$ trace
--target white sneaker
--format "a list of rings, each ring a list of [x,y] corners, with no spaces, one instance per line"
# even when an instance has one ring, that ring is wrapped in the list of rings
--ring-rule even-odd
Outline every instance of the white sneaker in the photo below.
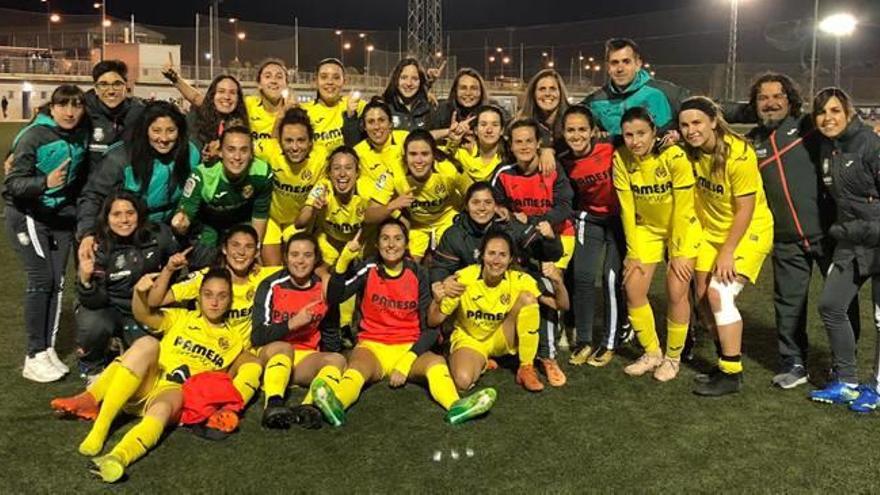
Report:
[[[46,352],[52,365],[64,374],[71,372],[69,368],[59,357],[57,353],[53,347],[46,348]]]
[[[27,379],[35,382],[44,383],[53,382],[60,379],[65,375],[61,371],[54,367],[50,360],[47,351],[37,353],[33,358],[26,357],[24,366],[22,372],[22,376]]]

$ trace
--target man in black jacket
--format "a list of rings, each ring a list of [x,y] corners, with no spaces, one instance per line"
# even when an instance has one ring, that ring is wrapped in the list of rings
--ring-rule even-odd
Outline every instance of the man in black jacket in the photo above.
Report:
[[[95,65],[92,72],[95,87],[85,94],[86,111],[91,123],[92,133],[89,146],[90,162],[93,169],[100,163],[100,159],[110,146],[118,141],[131,140],[134,124],[143,112],[144,104],[140,99],[130,95],[130,86],[128,80],[128,70],[126,64],[119,60],[104,60]]]
[[[754,145],[769,206],[774,216],[774,245],[772,259],[774,274],[774,301],[781,366],[779,372],[773,379],[773,384],[786,390],[807,383],[806,361],[808,346],[806,329],[807,301],[813,265],[817,265],[824,276],[830,265],[834,241],[826,234],[834,213],[834,204],[821,185],[819,166],[819,133],[815,130],[810,116],[801,114],[802,99],[794,81],[784,74],[768,73],[759,77],[751,86],[749,110],[756,113],[758,124],[748,135]],[[858,336],[858,307],[855,303],[849,310]]]

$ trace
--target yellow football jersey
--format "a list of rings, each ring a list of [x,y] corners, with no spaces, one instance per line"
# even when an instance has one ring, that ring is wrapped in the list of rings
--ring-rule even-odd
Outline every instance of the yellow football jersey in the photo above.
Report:
[[[315,140],[326,148],[331,151],[344,144],[342,131],[344,122],[344,115],[347,109],[349,99],[348,96],[343,96],[335,106],[331,107],[326,106],[319,98],[300,105],[307,113],[310,119],[315,135]],[[361,115],[366,104],[365,100],[359,100],[356,112],[359,117]]]
[[[324,179],[317,184],[304,204],[312,207],[318,195],[326,193],[327,202],[325,207],[315,215],[315,231],[323,233],[334,239],[343,243],[350,241],[361,228],[366,210],[369,204],[369,199],[362,197],[355,191],[348,203],[341,203],[335,194],[329,179]],[[360,188],[363,183],[359,178],[357,187]]]
[[[227,316],[227,324],[240,335],[245,350],[249,350],[251,346],[251,337],[253,304],[257,286],[266,278],[283,268],[277,265],[270,267],[260,267],[251,271],[245,284],[233,284],[233,299],[231,308]],[[191,275],[188,279],[175,284],[170,288],[176,301],[180,302],[189,301],[197,301],[200,288],[204,274],[208,271],[208,267]]]
[[[373,185],[383,180],[387,181],[394,175],[400,175],[404,172],[402,163],[403,157],[403,144],[409,132],[396,130],[391,132],[389,140],[381,150],[376,150],[368,140],[363,140],[354,147],[359,159],[359,175],[370,184],[369,190],[361,190],[360,194],[371,199],[374,193]]]
[[[242,337],[228,322],[218,327],[209,323],[198,310],[193,311],[179,308],[165,308],[163,312],[163,318],[161,326],[158,330],[164,334],[160,342],[159,365],[163,374],[170,374],[180,370],[183,380],[202,372],[226,370],[245,347]]]
[[[244,100],[249,120],[249,125],[253,139],[254,155],[261,153],[266,142],[274,140],[274,132],[277,118],[277,114],[266,109],[260,94],[246,96]],[[284,105],[282,100],[281,107]]]
[[[521,292],[526,291],[539,298],[541,294],[534,278],[521,271],[509,269],[499,284],[494,287],[488,287],[482,277],[482,265],[471,265],[456,272],[460,283],[466,287],[460,298],[444,298],[440,305],[440,311],[449,316],[458,309],[454,322],[454,329],[462,331],[478,340],[485,340],[492,336],[499,327],[515,303]]]
[[[328,150],[316,142],[307,158],[301,164],[290,164],[277,140],[272,140],[265,143],[262,153],[258,156],[269,164],[273,171],[273,191],[269,217],[282,226],[293,223],[300,212],[310,192],[317,183],[326,177]]]
[[[696,211],[705,233],[705,238],[711,242],[722,243],[727,239],[735,213],[735,198],[742,196],[755,195],[755,209],[747,232],[762,232],[772,229],[773,219],[767,203],[761,176],[758,168],[756,155],[752,147],[742,140],[728,135],[723,138],[729,149],[729,156],[723,171],[712,173],[712,156],[704,153],[693,166],[696,179]]]
[[[433,171],[428,179],[423,183],[417,181],[409,174],[394,176],[391,181],[376,181],[376,193],[372,199],[381,204],[386,205],[396,196],[404,194],[408,191],[412,191],[415,200],[408,209],[414,228],[425,226],[430,226],[460,209],[464,193],[471,184],[471,180],[469,176],[458,171],[453,164],[445,160],[440,162],[435,162]]]
[[[500,153],[496,153],[489,163],[485,163],[481,155],[479,148],[475,146],[473,150],[462,147],[456,149],[452,156],[462,165],[463,170],[474,182],[481,181],[489,181],[494,171],[502,162],[502,157]]]

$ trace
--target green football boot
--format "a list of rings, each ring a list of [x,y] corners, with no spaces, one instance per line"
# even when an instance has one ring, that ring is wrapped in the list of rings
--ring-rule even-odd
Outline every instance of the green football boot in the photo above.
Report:
[[[312,381],[310,391],[314,405],[321,411],[327,422],[336,427],[344,426],[346,419],[346,415],[344,407],[338,399],[330,386],[322,378],[317,378]]]
[[[486,413],[491,409],[495,402],[498,394],[494,388],[489,387],[476,392],[467,397],[462,398],[453,403],[446,415],[445,420],[449,423],[454,425],[463,423]]]

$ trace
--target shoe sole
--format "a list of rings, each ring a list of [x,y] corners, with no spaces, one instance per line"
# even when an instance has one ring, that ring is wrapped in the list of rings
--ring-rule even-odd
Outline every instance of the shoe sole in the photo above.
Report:
[[[329,388],[325,386],[321,387],[314,387],[312,393],[314,404],[322,413],[325,419],[334,427],[340,427],[344,425],[345,421],[344,410],[338,402],[338,400]]]
[[[485,414],[492,408],[498,396],[495,396],[484,393],[476,401],[474,407],[457,415],[446,418],[449,423],[453,425],[460,424]]]
[[[282,411],[275,411],[267,415],[263,419],[262,424],[265,428],[274,429],[289,429],[296,421],[292,411]]]
[[[56,377],[58,378],[40,376],[31,372],[26,369],[23,369],[22,374],[24,378],[34,382],[41,383],[50,383],[61,380],[64,376],[63,374]]]
[[[837,405],[845,405],[850,406],[856,399],[845,401],[837,401],[829,399],[810,397],[811,401],[824,404]]]
[[[52,407],[55,414],[57,418],[65,420],[71,420],[94,421],[97,416],[97,411],[93,414],[85,414],[78,412],[78,410],[67,408],[61,407],[57,407],[53,405]]]
[[[529,392],[535,393],[542,392],[545,388],[542,384],[540,388],[531,388],[527,387],[521,379],[517,378],[516,380],[516,384],[521,386],[524,389]]]
[[[774,385],[780,388],[785,390],[789,390],[802,385],[808,383],[808,377],[806,376],[798,379],[790,383],[774,382]]]
[[[106,464],[100,465],[93,461],[92,462],[89,471],[94,475],[106,483],[114,483],[122,479],[125,473],[124,467],[119,463]],[[106,466],[108,469],[104,469]]]

